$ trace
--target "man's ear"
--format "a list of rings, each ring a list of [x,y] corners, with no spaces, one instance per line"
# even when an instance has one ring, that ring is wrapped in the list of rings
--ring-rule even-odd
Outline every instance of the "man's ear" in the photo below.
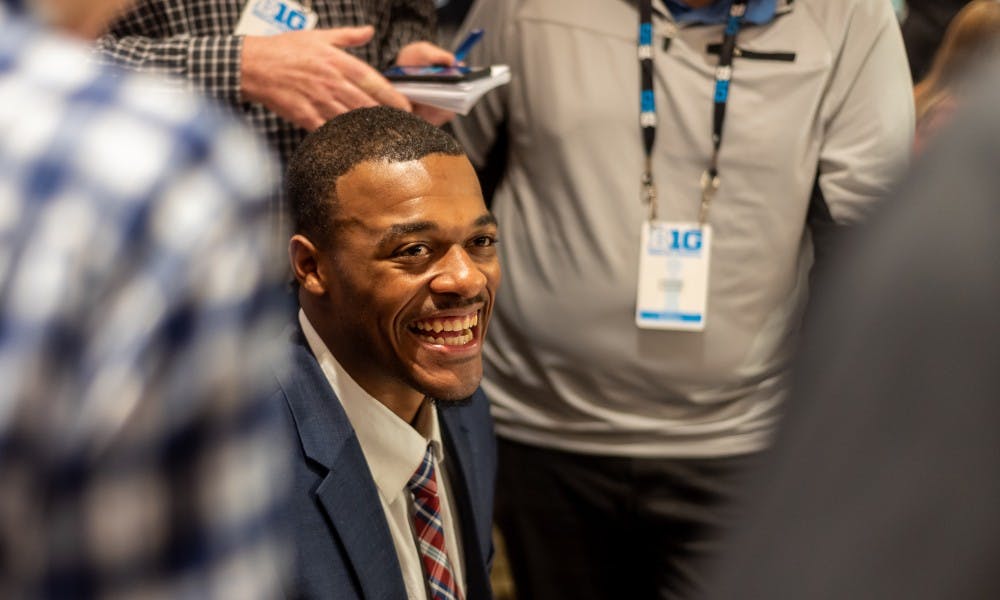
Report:
[[[315,245],[304,235],[296,234],[290,239],[288,249],[290,264],[294,275],[301,289],[312,295],[321,296],[326,292],[324,279],[319,270],[320,254]]]

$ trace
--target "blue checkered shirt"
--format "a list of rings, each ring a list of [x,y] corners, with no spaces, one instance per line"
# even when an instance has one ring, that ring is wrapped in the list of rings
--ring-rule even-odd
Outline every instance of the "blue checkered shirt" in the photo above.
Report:
[[[242,126],[221,117],[194,96],[154,94],[144,77],[122,74],[92,62],[92,51],[12,17],[0,3],[0,553],[0,598],[272,598],[280,595],[284,545],[274,526],[284,495],[285,452],[275,410],[266,400],[261,342],[283,324],[282,268],[266,259],[275,255],[267,218],[267,196],[277,173],[268,154]]]

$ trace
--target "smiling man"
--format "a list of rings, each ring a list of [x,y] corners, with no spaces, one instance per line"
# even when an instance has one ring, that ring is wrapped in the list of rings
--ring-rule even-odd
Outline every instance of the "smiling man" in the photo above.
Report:
[[[292,159],[288,174],[288,195],[296,231],[289,244],[290,261],[298,286],[298,326],[291,337],[293,369],[278,376],[279,397],[287,406],[291,426],[300,443],[294,476],[294,500],[288,517],[297,543],[294,596],[314,598],[487,598],[495,456],[492,423],[485,398],[478,388],[482,373],[481,349],[500,279],[496,222],[484,205],[476,175],[456,141],[438,129],[403,111],[382,107],[355,111],[338,117],[307,137]]]

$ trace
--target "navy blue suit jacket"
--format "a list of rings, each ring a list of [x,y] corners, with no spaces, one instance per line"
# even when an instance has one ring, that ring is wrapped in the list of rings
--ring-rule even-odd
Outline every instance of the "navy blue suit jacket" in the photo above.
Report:
[[[277,385],[274,400],[287,407],[288,431],[293,441],[293,487],[286,519],[295,549],[295,561],[290,598],[329,599],[401,600],[407,598],[402,573],[376,487],[357,438],[342,407],[298,327],[291,336],[291,368],[276,375]],[[468,600],[491,598],[488,574],[492,554],[491,531],[496,462],[496,447],[487,400],[479,389],[467,406],[440,408],[438,412],[445,448],[451,467],[448,471],[461,533]]]

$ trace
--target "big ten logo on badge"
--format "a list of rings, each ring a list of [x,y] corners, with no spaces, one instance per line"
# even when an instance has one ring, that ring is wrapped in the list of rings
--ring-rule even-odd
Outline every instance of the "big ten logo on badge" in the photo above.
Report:
[[[706,324],[707,294],[711,239],[711,227],[693,222],[646,222],[642,228],[636,311],[636,323],[640,328],[686,331],[702,331]]]
[[[688,252],[697,252],[701,250],[702,246],[702,231],[700,228],[683,230],[679,229],[671,229],[671,249],[675,251]]]
[[[702,249],[703,234],[702,229],[697,227],[690,228],[664,227],[652,227],[649,234],[648,252],[657,255],[696,253]]]
[[[308,18],[306,13],[296,7],[289,6],[289,3],[279,0],[260,0],[254,7],[254,13],[261,18],[267,20],[284,29],[290,31],[298,31],[304,29],[308,23]]]
[[[271,35],[313,29],[317,25],[318,17],[314,11],[293,0],[249,0],[235,31],[236,35]]]
[[[701,250],[703,236],[701,228],[658,227],[650,231],[649,252],[655,254],[695,253]]]

